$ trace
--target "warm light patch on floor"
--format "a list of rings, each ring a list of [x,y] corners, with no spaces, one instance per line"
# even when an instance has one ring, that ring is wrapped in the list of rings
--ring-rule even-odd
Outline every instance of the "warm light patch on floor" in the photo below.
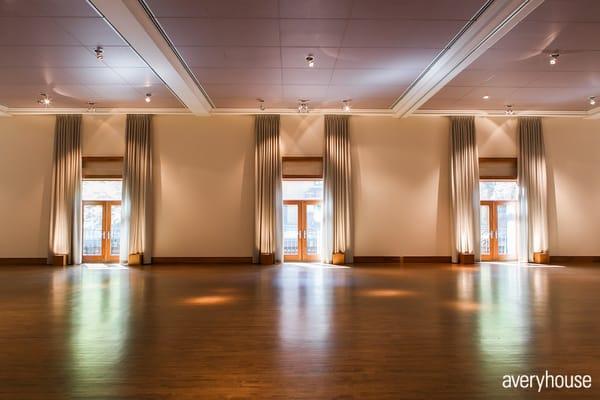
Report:
[[[369,290],[364,290],[360,291],[360,295],[370,297],[409,297],[417,295],[412,291],[396,289],[373,289]]]
[[[235,296],[217,295],[208,295],[204,296],[199,296],[187,298],[183,300],[183,304],[188,305],[202,305],[200,306],[209,305],[217,305],[230,303],[235,300]]]
[[[451,301],[453,302],[448,302],[444,304],[447,306],[456,309],[460,311],[473,312],[480,311],[486,309],[487,307],[480,303],[469,301]]]

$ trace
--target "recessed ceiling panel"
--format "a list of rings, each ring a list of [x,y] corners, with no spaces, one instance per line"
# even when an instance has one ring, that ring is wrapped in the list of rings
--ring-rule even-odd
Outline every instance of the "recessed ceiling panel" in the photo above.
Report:
[[[0,105],[11,108],[44,108],[37,102],[41,93],[45,93],[53,100],[49,107],[61,108],[65,107],[86,108],[89,102],[94,102],[97,108],[138,108],[145,107],[160,108],[183,107],[179,101],[137,54],[85,0],[30,0],[26,1],[0,1],[0,45],[2,49],[0,60]],[[94,49],[100,45],[103,50],[103,59],[97,59]],[[150,104],[145,101],[146,93],[152,93]]]
[[[597,106],[590,104],[590,96],[600,97],[600,41],[597,36],[600,31],[600,2],[593,0],[547,0],[503,38],[451,81],[448,85],[421,108],[434,110],[477,109],[486,110],[501,109],[510,104],[514,110],[553,111],[587,111]],[[462,94],[451,98],[444,96],[444,91],[452,90]],[[550,64],[553,52],[558,54],[556,63]]]
[[[266,108],[295,107],[300,99],[311,99],[311,107],[325,106],[340,107],[342,100],[351,98],[354,108],[388,108],[433,60],[484,4],[486,0],[465,0],[460,2],[449,0],[271,0],[253,1],[231,0],[144,0],[158,23],[213,102],[219,108],[257,107],[257,98],[264,99]],[[309,54],[315,57],[314,68],[309,67],[306,58]]]

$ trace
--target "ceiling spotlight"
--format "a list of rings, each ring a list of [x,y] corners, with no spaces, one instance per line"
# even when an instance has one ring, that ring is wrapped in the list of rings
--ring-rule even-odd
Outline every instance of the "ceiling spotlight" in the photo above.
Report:
[[[40,94],[41,98],[37,100],[38,104],[40,104],[44,105],[46,107],[51,104],[52,100],[46,93],[42,93]]]
[[[510,116],[514,115],[514,111],[512,107],[514,106],[511,105],[506,105],[505,115],[506,113],[506,115],[510,115]]]
[[[298,112],[301,113],[308,113],[309,111],[309,104],[308,106],[309,100],[300,99],[299,101],[298,108]]]
[[[101,46],[97,46],[94,51],[95,54],[97,59],[99,60],[103,60],[104,57],[103,52],[103,48]]]
[[[88,105],[87,111],[90,112],[95,112],[96,110],[95,102],[90,101],[87,103]]]
[[[260,106],[258,106],[261,111],[264,111],[265,109],[264,100],[260,98],[257,98],[259,99],[255,99],[258,101],[259,105]]]
[[[315,56],[311,54],[308,54],[305,59],[307,63],[308,67],[313,68],[315,65]]]
[[[491,97],[489,95],[485,95],[481,98],[485,99],[483,100],[487,100]]]
[[[343,105],[344,106],[342,108],[344,112],[350,112],[351,110],[351,99],[347,99],[342,101]]]
[[[557,51],[550,54],[550,58],[549,63],[551,65],[556,65],[558,62],[558,58],[560,54],[559,55],[558,51]]]
[[[594,96],[590,96],[589,99],[589,104],[591,105],[595,105],[596,103],[596,97]]]
[[[149,103],[151,102],[151,98],[152,94],[150,93],[146,93],[145,100],[145,102]]]

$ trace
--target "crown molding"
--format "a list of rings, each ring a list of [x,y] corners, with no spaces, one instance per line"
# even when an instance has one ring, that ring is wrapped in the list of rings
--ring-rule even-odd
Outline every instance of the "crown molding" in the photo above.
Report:
[[[146,114],[169,115],[193,115],[187,108],[98,108],[94,111],[90,111],[86,108],[58,108],[50,107],[48,108],[7,108],[7,113],[14,116],[21,115],[51,115],[66,114],[99,115],[112,115],[135,114]]]
[[[87,0],[106,21],[130,46],[147,64],[182,103],[195,115],[209,115],[212,105],[208,97],[197,83],[155,22],[142,3],[138,0]]]
[[[508,0],[496,1],[492,0],[487,2],[465,27],[421,74],[392,106],[397,117],[405,117],[414,113],[452,79],[471,64],[489,48],[497,42],[535,9],[545,1],[543,0]]]
[[[39,115],[78,114],[89,116],[135,114],[172,115],[195,115],[185,108],[98,108],[94,111],[90,111],[86,108],[11,108],[0,106],[0,116]],[[466,115],[484,117],[514,117],[525,116],[581,118],[590,119],[600,119],[600,107],[587,111],[563,111],[533,110],[515,110],[513,115],[507,115],[505,110],[435,110],[423,109],[415,111],[411,116],[418,117],[442,117]],[[296,108],[278,108],[261,110],[257,108],[214,108],[209,114],[213,116],[269,114],[304,116],[317,115],[340,115],[386,117],[397,117],[392,109],[354,109],[346,113],[340,109],[311,109],[308,114],[300,113]]]

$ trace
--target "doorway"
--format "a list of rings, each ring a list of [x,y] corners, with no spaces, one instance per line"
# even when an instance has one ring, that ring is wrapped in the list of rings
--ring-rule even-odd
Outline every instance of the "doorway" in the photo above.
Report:
[[[301,261],[305,262],[320,261],[321,257],[322,239],[322,180],[314,181],[283,181],[283,227],[284,261]]]
[[[517,259],[518,237],[517,215],[518,205],[518,189],[515,181],[482,181],[480,184],[480,205],[481,261],[512,261]]]
[[[83,255],[83,262],[88,263],[98,262],[99,263],[118,262],[120,251],[121,209],[121,180],[84,180],[82,185],[83,237],[82,251]]]

